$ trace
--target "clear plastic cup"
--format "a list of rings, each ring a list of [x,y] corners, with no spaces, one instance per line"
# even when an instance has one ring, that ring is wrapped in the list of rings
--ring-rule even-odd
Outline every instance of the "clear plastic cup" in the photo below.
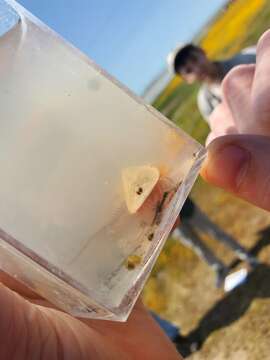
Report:
[[[60,308],[76,316],[123,321],[127,318],[140,292],[194,182],[205,153],[201,146],[151,107],[142,102],[85,56],[62,39],[14,1],[0,1],[0,230],[0,265],[2,269]]]

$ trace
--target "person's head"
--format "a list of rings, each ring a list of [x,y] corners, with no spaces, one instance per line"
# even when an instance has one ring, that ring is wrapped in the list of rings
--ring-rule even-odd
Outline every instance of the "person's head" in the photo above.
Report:
[[[174,72],[182,77],[187,83],[191,84],[197,81],[201,82],[206,81],[210,81],[214,78],[213,69],[213,62],[208,59],[203,49],[199,47],[192,44],[187,44],[176,52],[174,56],[173,63],[173,68]]]

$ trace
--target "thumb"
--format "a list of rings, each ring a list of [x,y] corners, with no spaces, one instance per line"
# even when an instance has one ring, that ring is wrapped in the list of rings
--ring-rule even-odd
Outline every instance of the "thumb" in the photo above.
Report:
[[[83,350],[87,347],[82,344],[85,337],[83,332],[85,325],[78,322],[77,326],[69,324],[67,319],[68,315],[60,313],[55,310],[33,304],[15,292],[0,283],[0,359],[28,360],[33,359],[49,359],[53,360],[65,358],[79,359],[86,358],[82,356]],[[82,342],[76,335],[74,334],[81,334]],[[95,354],[95,350],[91,353]],[[91,343],[88,347],[90,349]]]
[[[25,300],[19,295],[1,284],[0,285],[0,332],[1,336],[0,357],[2,359],[24,359],[31,354],[26,354],[27,351],[31,349],[36,356],[38,349],[37,333],[39,333],[37,317],[36,308],[29,302]],[[32,342],[31,347],[29,343],[29,336],[31,336]]]
[[[89,359],[113,359],[109,356],[116,348],[111,340],[105,339],[101,331],[97,331],[89,326],[62,312],[49,307],[36,305],[31,293],[27,292],[31,297],[31,302],[15,292],[0,283],[0,359],[26,360],[43,359],[57,360],[64,359],[74,359],[78,360]],[[19,287],[13,282],[14,288]],[[105,342],[108,347],[103,348]],[[10,280],[4,281],[11,284]],[[22,285],[23,292],[26,292]]]
[[[221,187],[250,202],[266,210],[270,210],[270,163],[269,159],[270,149],[270,138],[258,135],[227,135],[216,139],[208,146],[208,156],[202,170],[202,175],[206,180],[214,185]]]

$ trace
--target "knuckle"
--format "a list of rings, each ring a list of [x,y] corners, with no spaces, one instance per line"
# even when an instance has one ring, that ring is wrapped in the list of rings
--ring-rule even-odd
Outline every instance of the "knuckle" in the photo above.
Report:
[[[235,67],[227,74],[222,83],[222,87],[223,93],[226,96],[239,91],[239,89],[243,84],[243,80],[246,84],[253,80],[255,70],[255,66],[254,64],[250,64],[248,65],[239,65]]]

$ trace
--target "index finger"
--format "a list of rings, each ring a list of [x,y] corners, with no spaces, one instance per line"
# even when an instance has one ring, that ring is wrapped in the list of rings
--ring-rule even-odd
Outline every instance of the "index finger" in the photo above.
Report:
[[[267,30],[260,39],[257,46],[257,50],[256,67],[251,97],[253,112],[257,126],[262,131],[259,131],[265,135],[270,135],[270,69],[270,64],[269,60],[270,56],[270,30]]]

